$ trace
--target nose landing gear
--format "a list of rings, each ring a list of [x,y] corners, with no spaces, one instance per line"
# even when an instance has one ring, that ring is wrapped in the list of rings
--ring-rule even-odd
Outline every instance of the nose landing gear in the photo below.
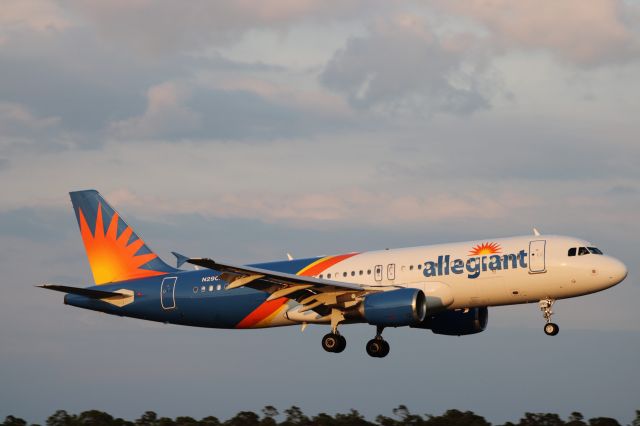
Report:
[[[376,336],[366,343],[366,351],[369,356],[373,357],[382,358],[387,356],[390,350],[389,344],[383,339],[382,334],[384,327],[378,326]]]
[[[547,298],[539,301],[539,306],[544,318],[546,323],[544,327],[544,333],[550,336],[556,336],[559,332],[559,326],[551,321],[551,318],[553,314],[552,307],[555,302],[555,300]]]

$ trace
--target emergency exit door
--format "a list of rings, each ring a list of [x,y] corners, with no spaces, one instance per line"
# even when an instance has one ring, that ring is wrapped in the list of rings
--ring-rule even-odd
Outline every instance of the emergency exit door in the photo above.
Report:
[[[546,240],[536,240],[534,241],[530,241],[529,254],[529,271],[532,273],[542,273],[546,272],[545,253],[546,244]]]

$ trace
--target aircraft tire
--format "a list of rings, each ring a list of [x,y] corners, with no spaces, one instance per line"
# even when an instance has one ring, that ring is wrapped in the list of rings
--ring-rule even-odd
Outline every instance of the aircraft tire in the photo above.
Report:
[[[380,358],[384,357],[388,354],[390,350],[390,346],[385,340],[378,338],[374,338],[367,342],[366,349],[367,354],[372,357]]]
[[[558,334],[559,332],[559,327],[557,324],[553,323],[549,323],[545,324],[544,329],[545,334],[549,335],[550,336],[554,336]]]
[[[329,333],[322,337],[322,346],[325,351],[335,353],[342,352],[346,346],[346,339],[340,335],[332,333]]]

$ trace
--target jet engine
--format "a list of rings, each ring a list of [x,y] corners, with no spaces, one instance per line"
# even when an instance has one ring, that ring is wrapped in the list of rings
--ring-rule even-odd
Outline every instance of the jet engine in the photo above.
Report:
[[[406,326],[423,322],[425,320],[427,309],[426,298],[422,290],[411,288],[401,289],[370,294],[365,296],[364,300],[359,309],[362,316],[369,324],[388,327],[393,327]]]
[[[479,333],[485,330],[488,320],[488,309],[485,307],[462,310],[455,310],[445,311],[428,317],[423,321],[416,325],[411,326],[417,328],[431,329],[434,334],[462,336]]]

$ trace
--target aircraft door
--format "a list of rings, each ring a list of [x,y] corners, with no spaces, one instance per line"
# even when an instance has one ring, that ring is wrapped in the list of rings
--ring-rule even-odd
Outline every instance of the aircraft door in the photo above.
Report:
[[[387,265],[387,276],[388,280],[395,280],[395,264],[391,264]]]
[[[178,277],[169,277],[163,279],[161,285],[161,304],[162,308],[166,310],[173,309],[176,307],[175,298],[175,285]]]
[[[529,271],[532,273],[542,273],[546,272],[545,253],[546,244],[546,240],[536,240],[530,242],[529,253]]]
[[[382,281],[382,274],[383,266],[381,265],[376,265],[374,269],[374,275],[375,281]]]

